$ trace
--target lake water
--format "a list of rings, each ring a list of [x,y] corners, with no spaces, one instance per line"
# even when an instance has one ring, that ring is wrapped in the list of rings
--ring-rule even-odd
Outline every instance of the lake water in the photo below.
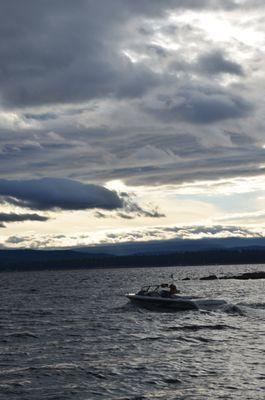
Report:
[[[0,273],[0,399],[7,400],[77,400],[117,399],[121,400],[162,399],[239,399],[264,400],[265,394],[265,280],[234,280],[198,281],[199,277],[215,273],[220,275],[237,274],[248,271],[265,270],[265,266],[233,266],[90,270]],[[178,286],[183,293],[228,300],[228,305],[209,311],[193,311],[166,313],[148,311],[129,304],[124,293],[137,290],[144,284],[168,281],[172,272],[179,281]],[[180,281],[186,277],[190,277],[191,281]]]

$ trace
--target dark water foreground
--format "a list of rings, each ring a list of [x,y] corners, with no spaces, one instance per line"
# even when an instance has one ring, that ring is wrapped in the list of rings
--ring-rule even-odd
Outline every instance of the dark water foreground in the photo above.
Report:
[[[165,399],[248,399],[265,399],[265,280],[238,280],[198,281],[199,277],[214,274],[240,273],[253,270],[265,271],[265,266],[192,267],[76,271],[0,273],[0,399],[6,400],[113,399]],[[161,313],[138,309],[127,303],[124,293],[138,289],[143,284],[166,281],[172,272],[180,279],[190,277],[190,281],[178,282],[184,293],[226,299],[229,305],[210,311],[192,311],[173,313]]]

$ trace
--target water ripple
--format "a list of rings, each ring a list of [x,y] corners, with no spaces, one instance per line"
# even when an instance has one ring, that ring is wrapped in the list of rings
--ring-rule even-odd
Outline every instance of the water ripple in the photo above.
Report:
[[[215,282],[200,281],[196,278],[212,274],[224,274],[228,271],[235,273],[245,272],[244,266],[215,266],[217,267],[94,270],[66,271],[47,271],[10,274],[1,273],[0,290],[1,296],[0,319],[0,400],[19,400],[104,400],[168,400],[243,399],[260,400],[264,398],[265,381],[264,366],[265,345],[264,340],[265,327],[264,282],[226,280]],[[173,271],[183,293],[210,298],[225,298],[229,304],[217,309],[196,312],[160,313],[141,309],[129,303],[123,294],[136,290],[144,283],[165,281]],[[187,276],[194,278],[189,281],[181,281]],[[247,266],[248,272],[253,267]]]

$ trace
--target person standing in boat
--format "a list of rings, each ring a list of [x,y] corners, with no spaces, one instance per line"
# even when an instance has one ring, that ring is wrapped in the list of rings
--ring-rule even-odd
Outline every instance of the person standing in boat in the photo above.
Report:
[[[172,281],[170,285],[169,286],[169,295],[170,297],[176,295],[174,294],[179,293],[179,291],[176,286],[175,283],[174,276],[172,273],[171,276]]]
[[[176,294],[177,293],[177,289],[175,284],[173,283],[171,283],[169,287],[170,290],[169,291],[170,296]]]

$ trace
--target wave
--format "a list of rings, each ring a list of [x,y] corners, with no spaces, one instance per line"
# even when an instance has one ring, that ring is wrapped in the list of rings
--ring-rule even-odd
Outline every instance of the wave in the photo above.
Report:
[[[265,320],[265,305],[262,303],[257,303],[243,304],[241,303],[237,306],[236,307],[240,310],[241,314],[239,315],[242,315],[250,319],[259,320],[259,322],[261,322]]]
[[[240,303],[236,305],[230,304],[229,304],[225,307],[224,307],[222,311],[228,314],[232,314],[236,316],[241,316],[247,318],[256,319],[260,320],[260,321],[265,319],[265,305],[261,303],[256,303],[248,304]]]
[[[160,336],[149,336],[145,337],[138,339],[141,341],[148,342],[159,341],[164,337]]]
[[[166,330],[171,331],[187,331],[194,332],[202,330],[219,330],[234,329],[238,329],[238,328],[231,326],[223,324],[208,325],[204,325],[194,324],[193,325],[175,326],[171,326],[167,328],[166,329]]]
[[[22,338],[20,339],[29,338],[34,338],[38,339],[40,337],[30,332],[25,331],[23,332],[16,332],[4,335],[5,338]]]
[[[145,311],[141,309],[137,306],[137,305],[130,302],[127,303],[121,306],[112,308],[112,312],[115,314],[116,313],[131,312],[131,311],[143,313]]]
[[[228,314],[240,315],[241,316],[246,316],[246,313],[244,309],[239,305],[232,304],[228,304],[223,307],[222,311]]]
[[[143,395],[135,395],[137,396],[129,397],[120,397],[116,399],[118,400],[150,400],[150,398]]]
[[[249,308],[258,309],[265,310],[265,303],[239,303],[238,306],[249,307]]]

